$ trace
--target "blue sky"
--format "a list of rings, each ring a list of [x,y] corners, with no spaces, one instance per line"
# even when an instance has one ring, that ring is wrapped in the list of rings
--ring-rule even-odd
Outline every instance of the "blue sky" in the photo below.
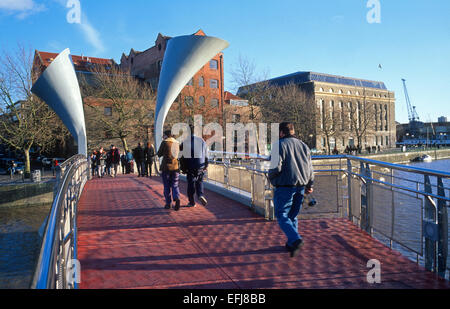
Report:
[[[450,100],[447,91],[450,85],[450,0],[379,0],[381,17],[380,23],[368,23],[367,15],[371,9],[367,7],[369,0],[271,0],[224,0],[220,1],[192,0],[157,1],[153,0],[120,1],[108,0],[79,0],[81,7],[81,24],[69,23],[67,17],[69,10],[66,6],[69,0],[0,0],[0,50],[14,49],[18,42],[37,50],[59,52],[68,46],[74,54],[112,58],[119,62],[123,52],[128,53],[130,49],[144,50],[152,46],[159,32],[169,36],[191,34],[202,28],[208,35],[216,36],[229,41],[230,47],[225,50],[225,88],[231,88],[229,71],[240,55],[254,61],[259,71],[268,71],[270,78],[298,71],[313,71],[359,78],[384,81],[389,89],[396,92],[396,121],[407,122],[407,112],[401,78],[406,78],[410,97],[423,121],[436,120],[440,116],[450,117]]]

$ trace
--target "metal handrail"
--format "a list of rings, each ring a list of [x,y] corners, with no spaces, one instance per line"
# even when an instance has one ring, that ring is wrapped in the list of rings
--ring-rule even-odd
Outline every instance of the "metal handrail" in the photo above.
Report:
[[[88,159],[84,156],[77,155],[68,160],[69,163],[63,166],[64,170],[50,212],[45,229],[42,245],[34,275],[31,287],[37,289],[68,288],[76,288],[76,283],[66,278],[67,272],[66,267],[67,261],[76,259],[76,205],[86,182],[90,174]],[[68,244],[70,250],[65,250]],[[69,231],[65,232],[67,227],[69,227]]]

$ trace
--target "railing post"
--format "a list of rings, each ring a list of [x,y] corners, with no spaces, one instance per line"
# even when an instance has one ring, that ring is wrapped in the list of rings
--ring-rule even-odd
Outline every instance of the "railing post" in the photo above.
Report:
[[[347,159],[347,180],[348,198],[347,197],[348,205],[348,216],[349,220],[353,222],[352,202],[352,166],[351,161],[348,157]]]
[[[436,223],[436,211],[435,207],[429,199],[425,197],[425,209],[424,213],[425,217],[424,219],[425,241],[425,268],[430,271],[436,271],[436,244],[437,236],[435,231]],[[426,193],[432,193],[430,178],[427,174],[424,177],[424,187]]]
[[[361,228],[372,235],[371,226],[371,213],[373,205],[372,206],[371,187],[371,182],[372,184],[371,177],[372,177],[369,164],[367,163],[365,167],[363,162],[360,163],[361,173],[364,177],[365,182],[364,180],[361,190]]]
[[[438,221],[439,236],[438,247],[438,258],[437,267],[438,273],[440,277],[445,278],[446,269],[447,265],[448,247],[448,217],[446,203],[444,200],[438,199],[437,207],[438,213],[437,217]],[[437,192],[439,196],[445,197],[445,192],[443,184],[442,177],[438,177],[437,182],[438,187]]]
[[[224,183],[228,191],[230,188],[229,177],[230,159],[226,158],[224,158]]]

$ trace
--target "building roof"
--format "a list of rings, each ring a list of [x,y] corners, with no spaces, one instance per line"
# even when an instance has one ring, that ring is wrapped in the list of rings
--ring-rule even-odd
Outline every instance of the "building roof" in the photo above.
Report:
[[[228,91],[224,91],[224,99],[225,101],[230,100],[246,100],[242,98],[239,98],[241,97],[235,95]]]
[[[113,59],[108,59],[100,58],[85,56],[71,55],[74,64],[77,70],[88,70],[92,64],[108,66],[111,66],[116,64]],[[58,53],[54,53],[41,51],[36,50],[36,54],[40,59],[43,66],[48,67],[53,60],[57,57]]]
[[[358,87],[372,88],[384,90],[388,90],[383,82],[340,76],[322,73],[313,72],[305,71],[300,71],[294,73],[274,78],[267,80],[270,85],[283,86],[291,83],[296,84],[301,84],[309,82],[323,82],[344,85]],[[238,94],[242,92],[245,88],[251,85],[241,87],[238,91]]]

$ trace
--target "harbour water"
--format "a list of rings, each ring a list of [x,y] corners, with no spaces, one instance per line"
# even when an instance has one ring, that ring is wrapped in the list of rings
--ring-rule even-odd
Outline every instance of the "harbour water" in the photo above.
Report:
[[[393,242],[392,247],[414,261],[418,261],[420,265],[424,266],[423,249],[422,228],[421,224],[424,213],[425,202],[423,196],[405,192],[391,195],[390,190],[381,188],[377,192],[376,201],[374,202],[385,215],[379,213],[378,219],[380,230],[389,232],[391,225],[391,215],[389,206],[383,208],[383,205],[390,205],[391,196],[393,196],[395,217],[393,237],[400,240],[401,244]],[[424,175],[400,171],[395,171],[394,176],[394,183],[401,186],[424,191]],[[450,173],[450,159],[444,159],[442,160],[434,160],[431,162],[417,162],[405,164],[406,165],[420,168],[440,171]],[[443,179],[443,185],[445,189],[445,196],[450,197],[450,179]],[[430,181],[433,194],[437,194],[437,177],[431,176]],[[389,240],[381,234],[375,231],[373,235],[387,245],[390,245]],[[380,178],[380,175],[373,174],[375,178]],[[384,176],[388,182],[390,177]],[[449,244],[450,246],[450,233],[449,236]],[[448,257],[447,264],[450,262]]]
[[[31,282],[37,259],[39,254],[41,243],[41,238],[39,234],[39,229],[44,221],[49,212],[51,204],[42,206],[37,206],[14,208],[0,208],[0,289],[26,289],[30,287]]]

